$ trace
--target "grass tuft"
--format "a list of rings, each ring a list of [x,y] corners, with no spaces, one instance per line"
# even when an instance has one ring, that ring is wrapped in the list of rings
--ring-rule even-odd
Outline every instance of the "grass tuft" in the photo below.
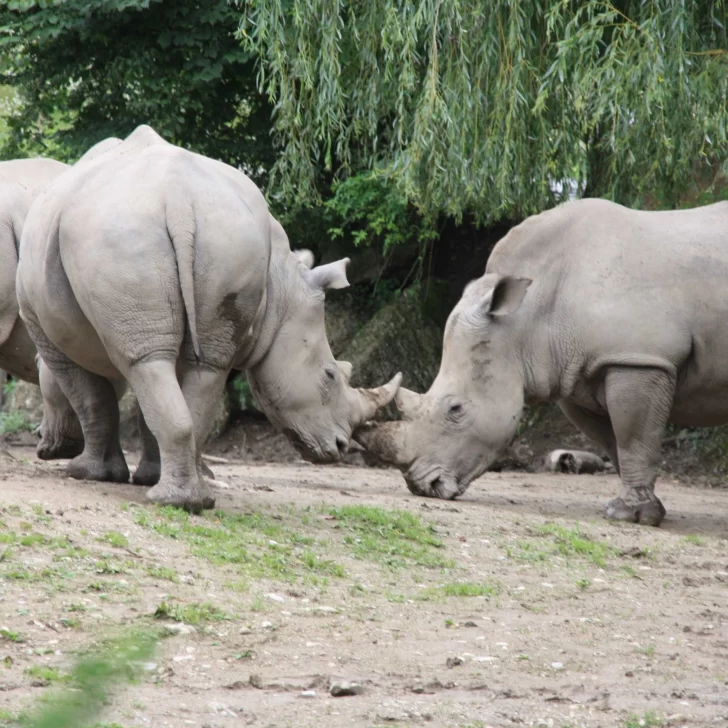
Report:
[[[403,568],[414,565],[435,568],[454,568],[454,562],[442,555],[443,543],[436,535],[432,526],[426,524],[418,517],[406,511],[390,510],[369,506],[347,506],[332,509],[328,512],[337,522],[337,527],[350,532],[344,538],[344,543],[352,552],[356,558],[379,562],[394,568]]]

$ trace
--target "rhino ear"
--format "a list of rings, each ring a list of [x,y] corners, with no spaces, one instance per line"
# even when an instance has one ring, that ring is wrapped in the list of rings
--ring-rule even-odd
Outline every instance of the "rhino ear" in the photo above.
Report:
[[[348,287],[349,283],[346,276],[346,267],[350,261],[349,257],[344,259],[323,265],[318,266],[308,271],[306,277],[310,285],[323,289],[340,289]]]
[[[315,260],[313,253],[307,249],[301,249],[292,252],[296,257],[306,268],[310,269],[313,267]]]
[[[503,316],[512,313],[518,309],[522,303],[528,288],[532,282],[531,279],[520,277],[504,276],[498,280],[491,292],[483,299],[480,307],[483,314],[491,316]]]
[[[347,384],[349,383],[353,372],[353,366],[349,361],[344,361],[336,360],[336,364],[341,372],[344,379]]]

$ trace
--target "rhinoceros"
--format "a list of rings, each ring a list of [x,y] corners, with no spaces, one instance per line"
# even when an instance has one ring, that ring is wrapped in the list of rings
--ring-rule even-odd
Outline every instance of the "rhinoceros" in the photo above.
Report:
[[[333,359],[324,328],[324,289],[345,287],[347,259],[315,267],[309,251],[292,252],[284,229],[271,215],[261,191],[241,171],[167,143],[148,126],[140,126],[125,140],[90,162],[75,166],[43,191],[28,213],[22,237],[17,283],[21,315],[40,354],[78,414],[85,439],[85,450],[67,466],[72,477],[126,482],[130,474],[118,441],[118,407],[111,382],[125,380],[131,385],[161,456],[161,471],[137,468],[133,482],[156,485],[147,492],[152,501],[197,511],[215,505],[199,452],[231,368],[246,370],[253,393],[270,420],[288,435],[303,456],[317,462],[337,461],[348,446],[352,430],[393,399],[401,377],[372,390],[350,388],[351,365]]]
[[[17,378],[36,384],[43,383],[44,414],[40,429],[41,438],[36,453],[43,459],[73,457],[83,450],[83,438],[79,422],[69,403],[42,361],[37,361],[36,350],[19,315],[15,283],[19,243],[26,215],[35,197],[53,180],[69,168],[65,164],[49,159],[38,158],[0,162],[0,368]]]
[[[440,371],[424,396],[401,388],[395,400],[404,420],[363,427],[354,437],[374,455],[401,468],[412,493],[450,499],[462,494],[514,437],[524,403],[556,401],[573,424],[604,448],[621,476],[622,493],[606,505],[607,518],[659,526],[666,510],[654,492],[663,432],[668,421],[683,426],[711,426],[728,422],[728,202],[680,211],[636,211],[598,198],[570,202],[525,220],[496,244],[483,276],[469,284],[447,320]]]

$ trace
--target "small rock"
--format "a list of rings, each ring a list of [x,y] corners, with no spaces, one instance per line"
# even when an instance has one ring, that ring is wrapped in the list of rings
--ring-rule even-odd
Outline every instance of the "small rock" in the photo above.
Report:
[[[165,630],[168,634],[181,635],[185,635],[194,634],[196,631],[195,627],[191,625],[180,623],[175,623],[166,625],[165,626]]]
[[[334,697],[339,697],[359,695],[363,693],[364,689],[361,684],[350,682],[333,683],[330,689],[330,694]]]
[[[274,629],[274,626],[272,622],[268,621],[265,621],[261,623],[261,627],[264,629]]]
[[[634,674],[632,671],[629,671],[625,672],[625,677],[626,677],[630,678],[634,676]]]
[[[244,635],[248,635],[252,634],[252,630],[249,627],[245,626],[240,628],[239,633],[239,634]]]
[[[446,667],[451,668],[464,664],[464,659],[460,656],[455,656],[446,659]]]
[[[464,623],[464,627],[475,628],[477,628],[478,625],[474,622],[472,621],[468,621]]]
[[[303,690],[299,695],[303,698],[315,698],[317,694],[315,690]]]
[[[551,667],[556,670],[560,670],[564,669],[564,667],[563,663],[559,662],[551,662]]]
[[[285,602],[285,598],[281,595],[273,593],[269,593],[264,596],[273,601],[281,603]]]

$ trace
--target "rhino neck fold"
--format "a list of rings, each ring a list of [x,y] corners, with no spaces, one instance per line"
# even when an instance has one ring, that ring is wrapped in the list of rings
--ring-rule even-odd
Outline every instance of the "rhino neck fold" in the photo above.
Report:
[[[235,368],[241,370],[250,370],[264,360],[270,349],[285,317],[290,284],[287,262],[273,247],[269,263],[266,287],[249,331],[242,346],[239,350]]]

